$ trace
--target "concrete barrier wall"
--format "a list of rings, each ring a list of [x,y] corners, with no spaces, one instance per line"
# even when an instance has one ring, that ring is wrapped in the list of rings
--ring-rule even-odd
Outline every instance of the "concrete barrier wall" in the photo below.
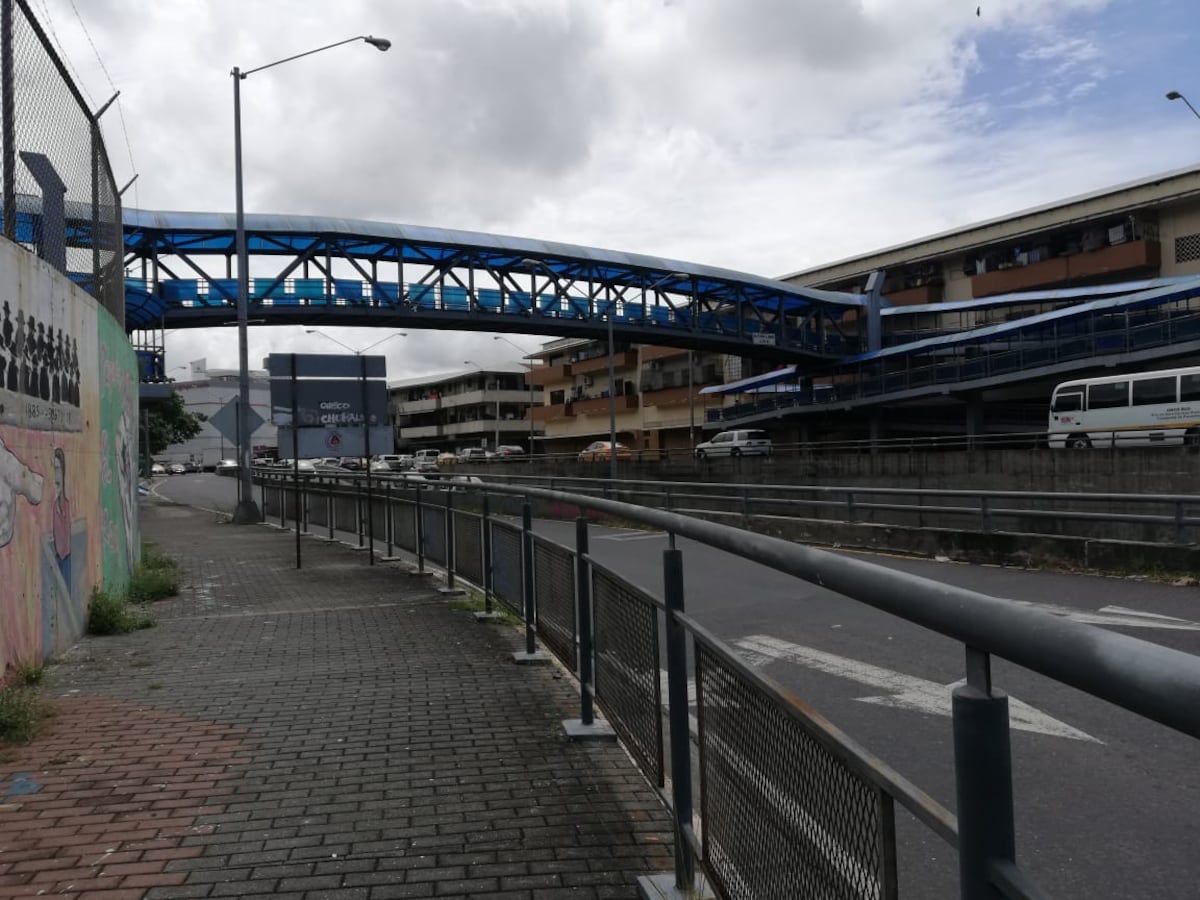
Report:
[[[138,384],[136,358],[122,327],[92,297],[24,249],[0,239],[0,664],[6,674],[17,664],[36,664],[69,647],[84,631],[91,592],[100,585],[123,588],[139,555],[136,485]]]

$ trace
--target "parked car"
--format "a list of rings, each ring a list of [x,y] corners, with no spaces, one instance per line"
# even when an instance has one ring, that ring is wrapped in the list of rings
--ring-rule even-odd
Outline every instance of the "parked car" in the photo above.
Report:
[[[617,461],[623,461],[632,460],[632,454],[629,448],[619,442],[613,445],[608,441],[596,441],[589,445],[578,454],[578,462],[595,462],[608,461],[612,458],[614,447]]]
[[[184,464],[176,462],[171,464],[167,467],[167,472],[172,475],[181,474],[186,474],[187,470]]]
[[[487,462],[494,454],[482,447],[468,447],[460,450],[457,455],[457,461],[464,463],[472,463]]]
[[[168,473],[166,469],[161,463],[153,463],[150,472],[151,476],[164,476]]]
[[[711,439],[697,445],[694,451],[696,458],[701,460],[720,456],[733,457],[756,455],[769,456],[772,452],[772,443],[765,431],[757,429],[722,431]]]
[[[239,469],[239,465],[236,459],[223,459],[218,461],[215,468],[216,474],[229,476],[236,475]]]
[[[371,471],[404,471],[413,467],[414,457],[410,454],[380,454],[374,458]]]

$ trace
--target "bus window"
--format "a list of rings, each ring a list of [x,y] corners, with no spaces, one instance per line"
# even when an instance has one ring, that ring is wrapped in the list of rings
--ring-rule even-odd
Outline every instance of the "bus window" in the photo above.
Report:
[[[1176,376],[1166,376],[1134,380],[1132,387],[1132,401],[1134,406],[1176,402]]]
[[[1082,410],[1082,393],[1078,392],[1058,393],[1053,400],[1051,411],[1056,413],[1061,412],[1079,411]]]
[[[1088,385],[1088,410],[1107,408],[1128,407],[1129,403],[1129,381],[1120,381],[1118,382],[1103,383]]]
[[[1200,401],[1200,374],[1183,374],[1180,379],[1180,401]]]

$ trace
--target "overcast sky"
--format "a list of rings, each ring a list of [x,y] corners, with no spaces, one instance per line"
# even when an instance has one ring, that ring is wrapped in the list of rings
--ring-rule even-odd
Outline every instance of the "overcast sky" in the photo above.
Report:
[[[1026,207],[1200,162],[1200,122],[1163,94],[1176,88],[1200,104],[1196,0],[604,0],[29,0],[96,106],[120,89],[120,106],[104,115],[105,135],[118,183],[140,176],[124,202],[144,209],[234,211],[231,67],[248,69],[358,33],[391,38],[387,54],[358,42],[248,77],[241,88],[247,212],[341,216],[528,236],[659,255],[777,276]],[[417,333],[384,344],[392,379],[458,368],[466,358],[486,365],[514,362],[516,350],[486,334]],[[206,356],[210,366],[236,367],[235,330],[172,331],[166,340],[170,367]],[[251,364],[272,351],[338,352],[336,346],[301,329],[251,329]],[[357,349],[383,336],[372,329],[334,329],[330,333]],[[533,350],[542,339],[518,336],[516,343]]]

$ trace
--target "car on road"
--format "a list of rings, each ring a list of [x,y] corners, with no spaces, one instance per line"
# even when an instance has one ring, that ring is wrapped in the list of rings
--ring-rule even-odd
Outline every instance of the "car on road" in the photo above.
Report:
[[[222,459],[217,462],[215,469],[216,474],[231,476],[237,474],[239,467],[237,460],[233,459]]]
[[[504,460],[523,459],[526,454],[524,448],[518,445],[501,445],[496,448],[495,457],[500,460]]]
[[[414,458],[411,454],[380,454],[374,458],[370,468],[372,472],[403,471],[413,468]]]
[[[599,462],[612,460],[615,447],[615,456],[618,461],[628,461],[632,459],[632,453],[629,448],[619,442],[614,445],[607,441],[595,441],[579,452],[577,459],[581,462]]]
[[[457,461],[463,463],[477,463],[486,462],[490,460],[494,454],[482,447],[468,447],[460,450],[457,455]]]
[[[419,471],[428,471],[437,469],[438,459],[440,451],[432,448],[424,448],[416,451],[413,457],[413,468]]]
[[[163,476],[167,474],[166,468],[161,463],[153,463],[150,472],[151,476]]]
[[[757,429],[721,431],[708,441],[702,442],[695,447],[694,454],[696,458],[701,460],[718,457],[736,457],[757,455],[770,456],[772,452],[772,443],[765,431]]]
[[[439,454],[436,458],[436,464],[438,467],[451,466],[455,465],[459,460],[458,456],[454,453],[446,451]]]
[[[187,470],[185,465],[181,463],[171,463],[167,468],[167,472],[172,475],[181,474],[186,474]]]

